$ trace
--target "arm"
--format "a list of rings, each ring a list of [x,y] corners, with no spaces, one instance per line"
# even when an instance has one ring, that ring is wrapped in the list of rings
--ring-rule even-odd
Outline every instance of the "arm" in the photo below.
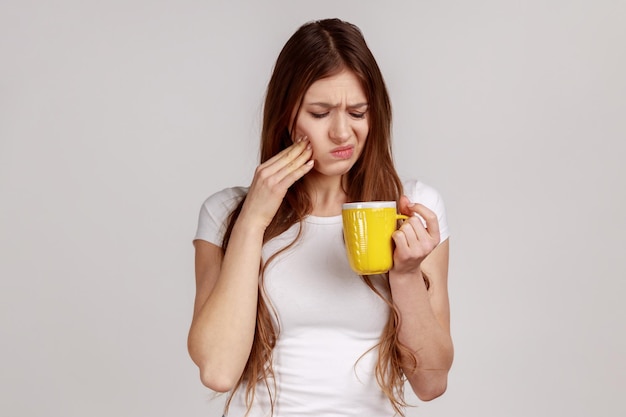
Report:
[[[411,361],[405,358],[403,369],[414,391],[419,398],[426,401],[436,398],[445,392],[447,385],[447,376],[453,360],[453,347],[450,331],[450,317],[447,285],[449,246],[449,239],[439,244],[439,229],[436,215],[424,206],[417,204],[411,205],[404,196],[399,207],[404,214],[418,213],[426,220],[427,229],[418,218],[412,215],[393,236],[396,247],[394,254],[394,266],[389,275],[393,300],[400,313],[401,321],[398,333],[399,340],[412,351],[417,360],[417,366],[414,370]],[[425,274],[428,278],[431,286],[427,289],[423,278]]]
[[[230,391],[241,376],[251,351],[256,322],[259,268],[261,261],[264,232],[278,209],[289,187],[311,169],[312,165],[309,161],[312,151],[305,140],[293,145],[258,167],[239,216],[233,227],[228,246],[225,252],[214,244],[199,240],[195,241],[196,294],[193,318],[188,338],[188,348],[191,358],[199,368],[203,384],[218,392]]]

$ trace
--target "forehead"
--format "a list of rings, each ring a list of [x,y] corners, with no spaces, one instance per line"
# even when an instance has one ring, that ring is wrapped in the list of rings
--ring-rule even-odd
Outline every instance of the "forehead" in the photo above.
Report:
[[[343,71],[325,78],[320,79],[314,82],[309,88],[305,94],[304,99],[305,104],[318,102],[322,103],[333,104],[342,102],[346,102],[350,104],[363,103],[366,101],[366,96],[359,78],[351,71],[344,70]]]

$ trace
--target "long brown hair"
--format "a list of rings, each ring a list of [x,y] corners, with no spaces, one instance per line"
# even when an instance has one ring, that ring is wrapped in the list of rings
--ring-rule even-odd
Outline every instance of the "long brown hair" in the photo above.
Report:
[[[293,143],[290,133],[299,111],[306,91],[317,80],[348,70],[354,73],[360,81],[368,101],[369,133],[360,158],[346,175],[345,190],[349,201],[398,201],[402,193],[402,184],[393,165],[391,143],[391,104],[381,72],[358,27],[338,19],[328,19],[306,23],[300,27],[287,42],[278,56],[265,98],[261,139],[261,164]],[[259,293],[255,334],[251,352],[242,375],[232,392],[246,385],[246,404],[251,407],[257,383],[264,383],[272,396],[269,383],[273,383],[272,353],[279,331],[272,322],[272,308],[265,295],[263,281],[265,267],[278,254],[274,254],[260,266]],[[397,413],[403,416],[404,396],[404,376],[402,372],[400,352],[415,360],[411,352],[398,341],[399,315],[391,299],[381,294],[367,277],[363,277],[366,284],[388,303],[391,313],[378,345],[379,356],[376,368],[377,381]],[[297,181],[289,189],[277,213],[264,233],[265,243],[304,219],[312,211],[312,203],[301,181]],[[243,204],[243,199],[230,216],[223,244],[224,251]]]

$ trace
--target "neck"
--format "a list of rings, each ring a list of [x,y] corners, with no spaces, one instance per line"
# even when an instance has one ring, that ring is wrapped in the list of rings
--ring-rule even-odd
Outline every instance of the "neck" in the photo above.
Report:
[[[324,217],[333,216],[341,214],[342,204],[348,200],[343,185],[343,176],[331,177],[310,174],[304,177],[306,189],[311,198],[313,206],[312,215]]]

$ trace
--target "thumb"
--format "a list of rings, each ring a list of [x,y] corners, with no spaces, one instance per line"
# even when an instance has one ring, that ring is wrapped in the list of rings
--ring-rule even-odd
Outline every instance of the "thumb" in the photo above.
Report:
[[[399,212],[405,215],[412,215],[414,211],[410,209],[413,204],[406,195],[402,195],[399,201]]]

